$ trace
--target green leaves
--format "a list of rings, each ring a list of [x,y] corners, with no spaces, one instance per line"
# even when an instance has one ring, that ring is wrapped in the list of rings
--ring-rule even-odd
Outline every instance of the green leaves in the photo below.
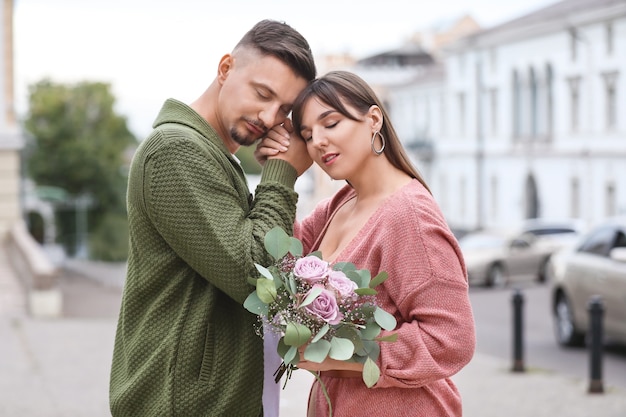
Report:
[[[323,362],[329,354],[331,347],[331,342],[322,339],[314,343],[309,344],[306,348],[304,354],[304,359],[314,362],[319,363]]]
[[[259,299],[265,303],[269,304],[275,300],[277,295],[276,286],[273,280],[263,278],[259,278],[256,283],[256,292]]]
[[[268,232],[265,236],[264,242],[265,248],[270,255],[276,259],[280,259],[287,254],[291,246],[290,237],[283,229],[279,227],[275,227]]]
[[[367,387],[370,388],[376,384],[380,377],[380,370],[374,361],[368,357],[364,364],[363,373],[363,380]]]
[[[275,258],[275,263],[269,266],[255,265],[261,277],[251,281],[257,288],[244,302],[244,307],[250,312],[264,316],[262,320],[264,326],[281,335],[278,346],[278,352],[288,370],[296,369],[301,357],[310,362],[321,363],[327,359],[363,363],[363,380],[368,387],[374,386],[380,377],[380,370],[376,364],[380,351],[380,342],[397,340],[397,333],[380,337],[382,329],[390,331],[396,327],[396,318],[378,306],[375,296],[378,292],[374,289],[388,278],[387,272],[380,272],[372,279],[370,271],[357,269],[352,262],[340,262],[333,265],[332,269],[341,272],[356,285],[355,294],[350,293],[354,287],[340,274],[329,275],[326,262],[319,262],[315,258],[304,259],[300,269],[309,277],[298,277],[293,267],[302,258],[303,246],[299,240],[290,236],[278,226],[266,234],[264,242],[268,254]],[[332,316],[342,319],[331,325],[324,317]],[[322,294],[328,302],[312,303]],[[319,251],[306,255],[323,259]],[[319,312],[312,311],[313,307],[320,308]]]
[[[354,344],[348,339],[333,337],[330,343],[331,347],[329,353],[329,357],[333,359],[340,360],[346,360],[351,359],[354,353]]]
[[[243,306],[249,311],[254,314],[261,315],[267,315],[268,311],[268,307],[266,303],[261,300],[258,296],[256,291],[248,295],[248,296],[244,302]]]
[[[299,347],[307,343],[310,339],[312,334],[309,328],[299,323],[288,322],[286,326],[284,340],[284,344],[291,346]]]
[[[290,237],[281,227],[274,227],[265,235],[264,244],[266,251],[277,260],[282,258],[288,253],[290,253],[294,256],[301,256],[303,251],[302,243],[296,238]]]
[[[383,329],[391,331],[391,330],[395,329],[397,323],[395,317],[386,311],[379,307],[378,306],[374,312],[374,317],[376,321]]]

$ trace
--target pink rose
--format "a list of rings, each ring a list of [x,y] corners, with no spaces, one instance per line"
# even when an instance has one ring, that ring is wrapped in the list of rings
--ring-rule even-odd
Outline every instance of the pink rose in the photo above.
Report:
[[[328,286],[337,291],[341,298],[347,298],[351,297],[355,295],[354,291],[358,288],[357,284],[353,281],[348,278],[342,271],[334,271],[334,270],[329,273]]]
[[[312,303],[308,304],[305,308],[308,312],[320,318],[330,324],[338,324],[343,319],[343,315],[339,310],[336,298],[334,293],[324,288],[319,284],[312,287],[315,288],[322,288],[322,292],[315,299]]]
[[[295,264],[293,272],[297,277],[306,281],[311,284],[314,284],[324,279],[328,275],[329,269],[329,263],[315,256],[307,256],[298,259]]]

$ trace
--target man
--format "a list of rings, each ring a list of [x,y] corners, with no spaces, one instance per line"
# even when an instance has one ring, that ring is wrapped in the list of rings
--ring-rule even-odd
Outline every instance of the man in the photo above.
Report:
[[[291,231],[295,219],[297,196],[293,188],[296,179],[312,162],[302,157],[305,145],[301,140],[285,141],[289,149],[266,161],[254,198],[250,194],[243,171],[233,155],[240,146],[252,145],[273,127],[284,123],[297,95],[315,75],[316,71],[309,45],[299,33],[285,23],[265,20],[256,24],[219,63],[216,77],[205,92],[189,106],[173,99],[166,100],[154,124],[154,130],[137,150],[130,169],[127,199],[130,239],[128,267],[114,348],[110,385],[110,408],[113,416],[236,416],[262,416],[263,364],[263,340],[255,334],[256,318],[242,307],[243,302],[253,288],[246,280],[255,274],[254,263],[268,264],[271,260],[264,250],[263,240],[267,231],[276,226]]]

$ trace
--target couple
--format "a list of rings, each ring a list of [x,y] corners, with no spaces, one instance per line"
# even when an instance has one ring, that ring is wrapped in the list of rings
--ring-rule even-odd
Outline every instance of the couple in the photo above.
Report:
[[[112,416],[177,416],[274,417],[277,413],[278,385],[264,386],[263,340],[254,332],[257,318],[241,305],[253,288],[246,279],[255,274],[254,263],[271,264],[263,244],[265,233],[277,225],[302,240],[305,253],[320,250],[327,262],[347,261],[372,272],[387,271],[390,278],[379,287],[378,304],[396,317],[398,341],[381,345],[379,361],[381,379],[369,390],[360,378],[351,378],[356,364],[329,360],[318,364],[301,360],[299,367],[319,372],[330,394],[335,416],[461,416],[461,398],[450,378],[470,361],[475,347],[474,328],[465,269],[460,249],[422,178],[410,163],[378,98],[360,78],[348,72],[334,72],[318,78],[308,42],[286,23],[267,20],[257,23],[218,64],[217,76],[204,93],[189,105],[170,99],[165,102],[155,122],[153,132],[138,148],[130,170],[127,199],[130,233],[128,269],[116,335],[110,383],[110,403]],[[347,182],[332,198],[322,202],[301,222],[296,222],[295,181],[315,161],[331,178]],[[252,198],[244,174],[233,154],[241,147],[257,144],[255,155],[263,165],[262,177]],[[325,416],[329,411],[318,384],[312,385],[308,415]],[[293,123],[286,117],[293,111]]]

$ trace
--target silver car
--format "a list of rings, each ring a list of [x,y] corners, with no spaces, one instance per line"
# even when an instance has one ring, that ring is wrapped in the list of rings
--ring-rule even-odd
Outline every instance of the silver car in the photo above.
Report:
[[[550,256],[556,251],[573,244],[579,239],[581,231],[579,224],[575,221],[552,221],[540,219],[528,220],[515,232],[496,230],[486,230],[469,233],[458,240],[465,260],[469,281],[473,285],[500,286],[517,281],[531,281],[544,282],[547,276],[546,269]]]
[[[580,346],[584,344],[589,325],[589,302],[593,296],[600,296],[604,309],[603,328],[606,339],[626,343],[626,218],[609,220],[590,231],[580,243],[571,249],[558,252],[552,257],[549,268],[552,288],[552,308],[556,341],[563,346]]]

